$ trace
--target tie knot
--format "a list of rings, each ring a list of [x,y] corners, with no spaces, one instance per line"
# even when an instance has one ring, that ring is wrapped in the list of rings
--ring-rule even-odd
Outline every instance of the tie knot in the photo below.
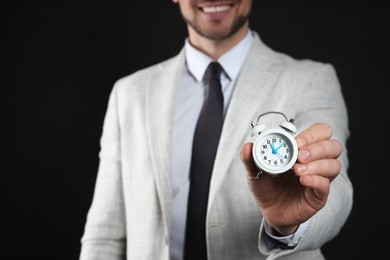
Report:
[[[206,80],[210,80],[212,79],[220,81],[220,75],[223,69],[222,69],[221,65],[217,62],[211,62],[206,70],[204,77]]]

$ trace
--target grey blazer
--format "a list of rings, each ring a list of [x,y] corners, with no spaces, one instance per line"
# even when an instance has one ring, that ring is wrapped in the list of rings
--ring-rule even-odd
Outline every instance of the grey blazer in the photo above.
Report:
[[[207,218],[207,237],[209,260],[262,259],[324,259],[320,249],[322,245],[337,235],[351,212],[353,188],[347,174],[348,163],[346,141],[349,136],[347,110],[336,73],[331,65],[309,60],[297,60],[284,54],[273,51],[262,42],[257,33],[239,77],[226,115],[211,181]],[[117,259],[152,260],[169,259],[169,234],[171,198],[171,143],[174,103],[179,77],[185,64],[183,49],[177,56],[122,78],[116,82],[111,93],[105,118],[101,140],[100,161],[93,200],[87,218],[84,234],[81,240],[80,260],[97,259],[113,260]],[[309,220],[309,225],[297,246],[293,248],[274,247],[271,239],[265,235],[261,214],[247,186],[245,170],[240,159],[240,148],[249,138],[250,123],[261,113],[272,110],[280,111],[294,118],[299,133],[314,122],[325,122],[334,127],[334,138],[342,142],[345,148],[340,158],[342,165],[341,174],[333,181],[326,206]],[[268,124],[277,122],[271,118]]]

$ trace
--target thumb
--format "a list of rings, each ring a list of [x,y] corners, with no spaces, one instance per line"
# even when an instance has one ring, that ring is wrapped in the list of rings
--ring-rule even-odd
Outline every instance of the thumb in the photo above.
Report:
[[[253,159],[252,152],[253,143],[249,142],[248,142],[244,144],[241,151],[241,160],[243,163],[247,171],[248,175],[253,176],[255,176],[259,170],[256,165]]]

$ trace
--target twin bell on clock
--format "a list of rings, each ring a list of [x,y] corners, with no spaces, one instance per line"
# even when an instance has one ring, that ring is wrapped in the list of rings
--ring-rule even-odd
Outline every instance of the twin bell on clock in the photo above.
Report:
[[[258,116],[257,120],[251,123],[251,136],[255,139],[252,150],[252,154],[259,171],[255,178],[258,179],[263,172],[273,175],[278,175],[289,171],[296,162],[298,155],[298,147],[293,134],[297,133],[293,118],[289,120],[285,114],[277,111],[269,111]],[[278,125],[280,127],[269,128],[264,124],[260,124],[260,120],[264,115],[277,114],[282,116],[286,119]]]

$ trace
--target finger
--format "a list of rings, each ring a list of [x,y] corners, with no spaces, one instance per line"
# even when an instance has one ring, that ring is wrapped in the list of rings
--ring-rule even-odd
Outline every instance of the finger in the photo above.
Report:
[[[343,146],[340,142],[336,140],[331,139],[329,140],[320,141],[307,145],[298,151],[298,161],[301,163],[305,163],[317,160],[324,159],[337,159],[341,154],[343,150]]]
[[[327,178],[331,181],[340,173],[341,169],[341,163],[336,159],[325,159],[321,160],[317,160],[306,164],[297,163],[293,166],[293,170],[296,175],[301,176],[311,175],[314,176],[314,175],[319,176],[326,178]]]
[[[332,128],[327,124],[323,123],[315,123],[305,130],[296,136],[296,141],[298,145],[298,149],[312,143],[318,142],[318,141],[330,139],[331,135],[332,136],[333,132]]]
[[[305,175],[301,177],[300,176],[300,181],[303,186],[310,188],[312,188],[307,191],[310,192],[306,195],[308,199],[308,200],[312,205],[312,206],[316,208],[320,208],[323,207],[327,199],[329,193],[330,187],[330,183],[329,179],[321,176],[315,175]]]

